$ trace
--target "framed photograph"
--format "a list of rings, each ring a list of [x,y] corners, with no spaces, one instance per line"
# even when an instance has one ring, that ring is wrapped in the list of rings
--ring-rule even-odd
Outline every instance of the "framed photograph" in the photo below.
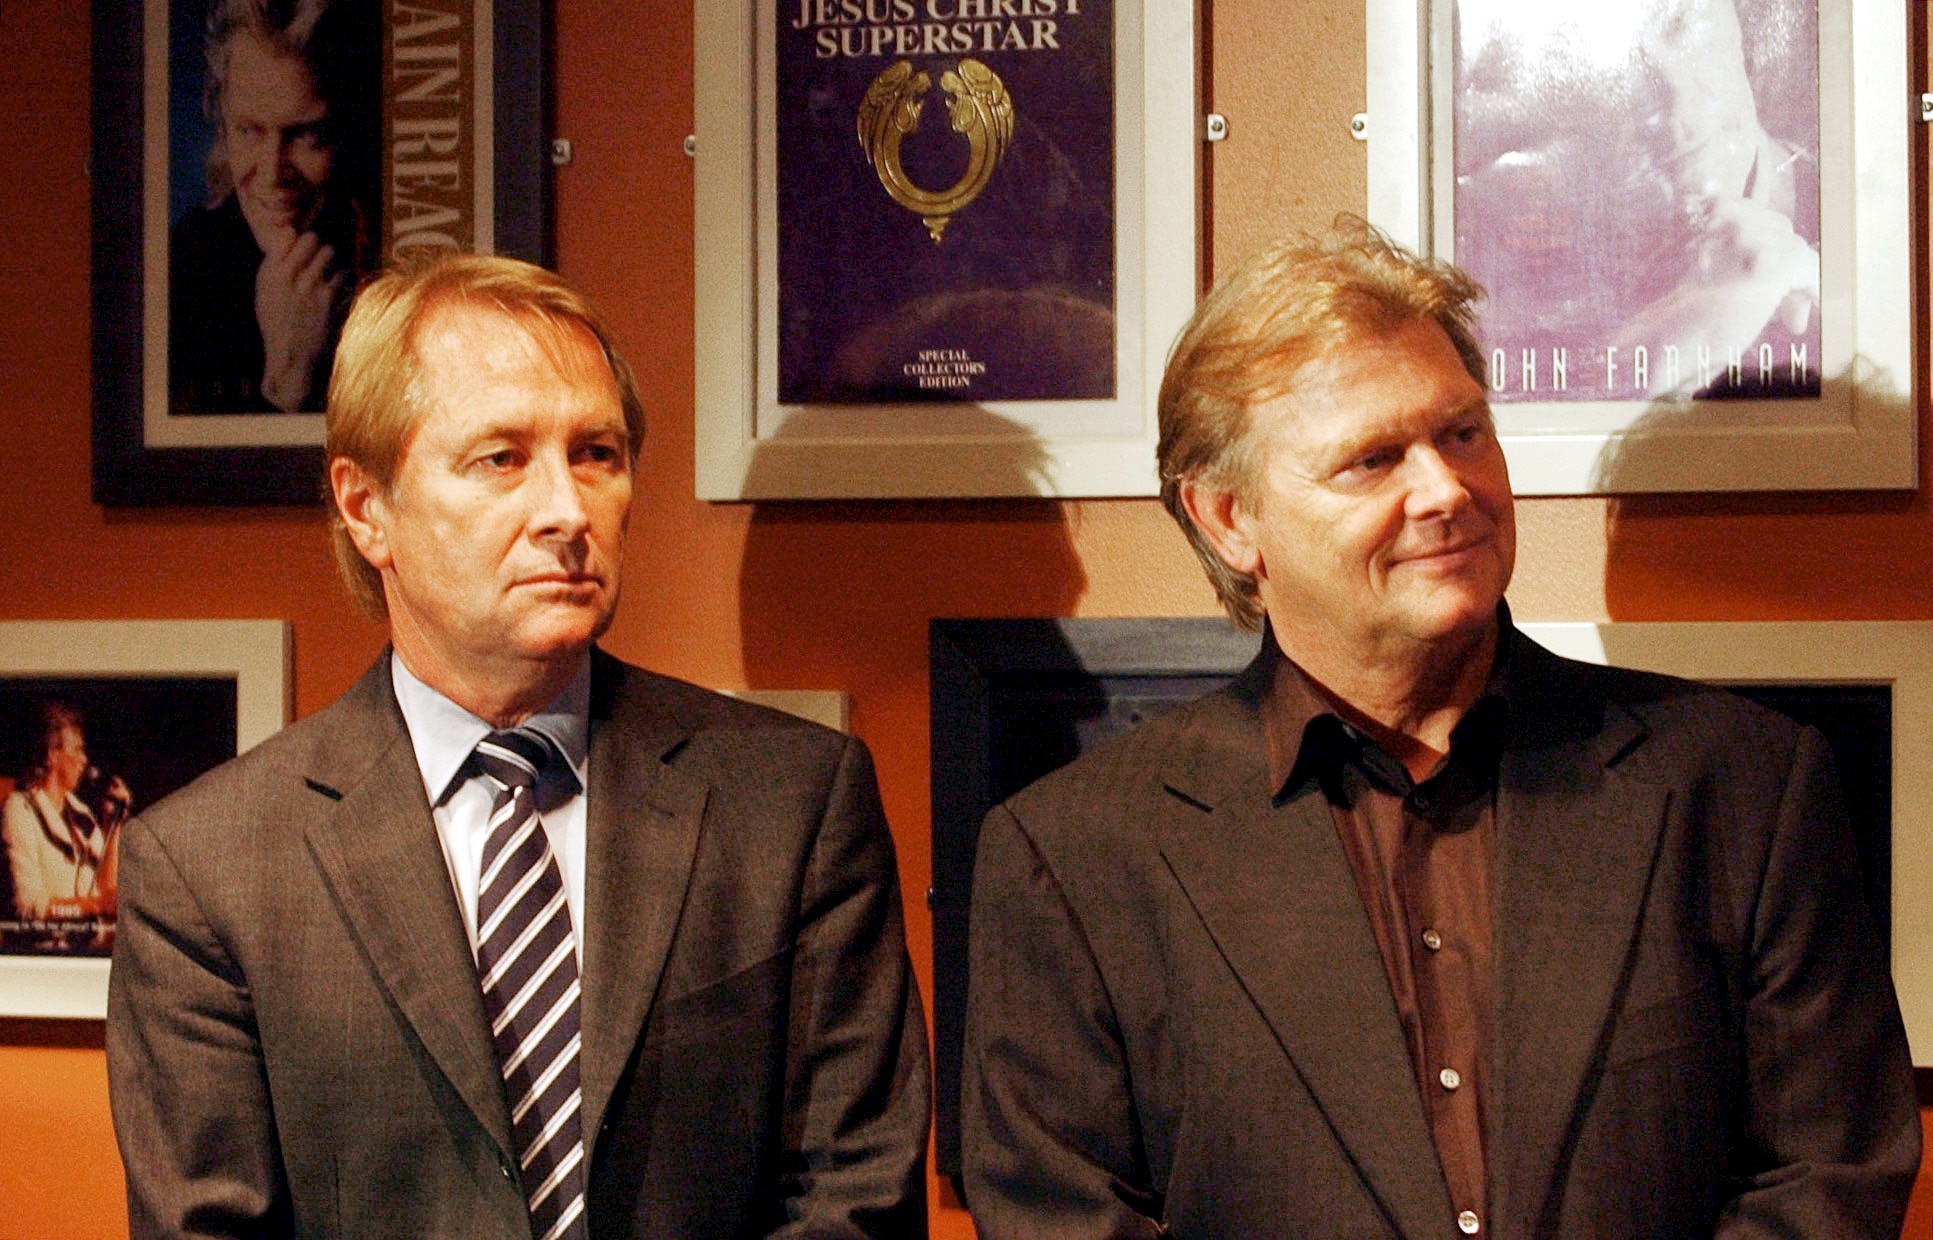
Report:
[[[1226,683],[1253,659],[1258,641],[1218,618],[934,620],[929,627],[932,785],[936,1162],[943,1174],[958,1175],[960,1066],[967,986],[973,862],[980,822],[989,808],[1103,741]],[[1933,622],[1527,623],[1518,626],[1532,639],[1563,656],[1719,683],[1822,731],[1831,746],[1851,819],[1867,894],[1885,935],[1916,1065],[1933,1066],[1933,914],[1922,894],[1933,884]]]
[[[543,262],[547,252],[548,153],[543,121],[546,30],[539,0],[93,0],[93,498],[104,505],[313,504],[322,500],[322,409],[336,340],[357,284],[389,263],[448,251],[500,252]]]
[[[1110,737],[1223,685],[1253,659],[1260,640],[1217,617],[1178,619],[935,619],[929,625],[933,885],[928,898],[934,922],[935,1158],[940,1173],[957,1177],[961,1169],[959,1092],[968,972],[968,938],[974,857],[981,820],[992,806]]]
[[[1198,153],[1193,6],[1157,0],[1033,0],[1027,5],[976,5],[947,0],[725,0],[696,8],[697,496],[714,499],[1153,495],[1156,396],[1166,352],[1193,305],[1197,278],[1195,185]]]
[[[284,621],[0,621],[0,874],[0,1017],[102,1018],[105,1014],[108,962],[114,936],[119,830],[128,817],[277,731],[289,717],[288,626]]]
[[[1486,288],[1477,333],[1488,353],[1488,388],[1519,494],[1818,489],[1910,489],[1916,486],[1906,9],[1882,0],[1646,0],[1599,6],[1548,5],[1527,0],[1368,0],[1369,217],[1402,243],[1456,262]]]

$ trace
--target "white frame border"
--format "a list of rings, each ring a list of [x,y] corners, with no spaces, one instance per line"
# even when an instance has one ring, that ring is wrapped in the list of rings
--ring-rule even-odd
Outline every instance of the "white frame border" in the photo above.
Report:
[[[1725,683],[1888,685],[1892,689],[1891,952],[1892,973],[1916,1065],[1933,1065],[1933,898],[1933,742],[1933,621],[1822,621],[1808,622],[1525,623],[1518,626],[1526,635],[1558,654],[1582,660]]]
[[[836,690],[786,689],[745,689],[721,689],[723,694],[783,712],[840,732],[850,732],[850,704],[847,692]]]
[[[1822,94],[1844,82],[1846,98],[1821,100],[1824,395],[1816,401],[1752,402],[1751,418],[1728,416],[1722,402],[1700,403],[1701,425],[1632,427],[1647,411],[1687,409],[1681,402],[1500,403],[1497,414],[1514,486],[1518,494],[1595,494],[1619,492],[1853,489],[1911,489],[1917,486],[1917,405],[1914,398],[1908,136],[1910,126],[1905,6],[1878,0],[1820,0]],[[1432,115],[1449,107],[1448,20],[1432,23],[1432,11],[1448,12],[1449,0],[1367,0],[1368,218],[1403,244],[1426,254],[1449,248],[1448,202],[1453,166],[1447,134],[1433,144]]]
[[[1157,494],[1155,399],[1169,346],[1194,306],[1197,277],[1196,184],[1198,159],[1194,5],[1176,0],[1110,0],[1116,19],[1116,228],[1117,398],[1109,402],[990,402],[973,408],[1050,419],[1053,409],[1097,411],[1139,428],[1132,433],[894,435],[839,428],[834,406],[786,407],[834,414],[827,430],[758,438],[760,401],[771,403],[770,302],[777,281],[769,260],[771,182],[758,174],[762,151],[772,143],[769,118],[757,116],[759,70],[771,60],[761,52],[754,4],[748,0],[719,0],[695,6],[696,496],[706,500],[979,497],[1022,494],[1065,497]]]
[[[135,620],[131,621],[0,621],[0,675],[11,677],[234,676],[237,688],[237,753],[246,751],[287,723],[290,704],[290,627],[282,620]],[[0,955],[0,1018],[59,1018],[104,1019],[110,963],[104,959],[52,959]]]

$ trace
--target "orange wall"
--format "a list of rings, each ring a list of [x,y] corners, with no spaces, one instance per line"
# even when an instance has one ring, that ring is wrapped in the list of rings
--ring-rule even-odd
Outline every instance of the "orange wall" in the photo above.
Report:
[[[1214,605],[1179,536],[1152,501],[706,505],[692,500],[692,169],[680,146],[691,125],[691,0],[555,0],[557,132],[575,140],[576,163],[558,173],[557,265],[604,304],[641,380],[652,413],[623,612],[607,643],[622,656],[716,686],[839,688],[851,693],[854,729],[874,747],[900,851],[914,955],[930,997],[931,924],[918,897],[929,881],[925,626],[934,615],[1205,615]],[[295,623],[295,711],[305,715],[337,696],[380,647],[381,633],[355,616],[332,585],[320,515],[294,509],[105,511],[88,502],[87,5],[0,4],[0,309],[0,574],[0,618],[286,617]],[[1933,618],[1933,525],[1921,495],[1879,497],[1692,499],[1526,501],[1515,606],[1528,619]],[[1230,117],[1230,137],[1210,154],[1208,253],[1218,266],[1287,225],[1317,225],[1364,202],[1365,161],[1346,124],[1362,106],[1362,0],[1207,0],[1209,104]],[[0,1240],[125,1236],[97,1025],[0,1021]],[[970,1237],[963,1213],[937,1204],[935,1235]],[[1933,1237],[1933,1208],[1924,1203],[1913,1234]]]

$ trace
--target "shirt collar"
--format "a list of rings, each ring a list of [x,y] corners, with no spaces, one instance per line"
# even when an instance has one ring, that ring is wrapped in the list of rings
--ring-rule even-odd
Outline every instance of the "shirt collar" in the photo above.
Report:
[[[1382,752],[1375,742],[1336,713],[1308,677],[1280,648],[1271,629],[1265,625],[1260,659],[1266,664],[1260,703],[1270,787],[1278,798],[1287,794],[1366,747]],[[1484,691],[1452,731],[1452,753],[1468,746],[1479,761],[1494,761],[1505,735],[1504,725],[1510,715],[1512,650],[1517,637],[1506,604],[1498,604],[1499,638]],[[1393,772],[1402,772],[1394,757],[1374,766]],[[1408,783],[1406,771],[1399,782]]]
[[[476,745],[494,728],[415,676],[392,649],[390,656],[392,682],[431,805],[440,804],[456,786]],[[586,651],[570,683],[550,702],[520,725],[543,734],[564,755],[580,789],[587,786],[587,774],[591,659]]]

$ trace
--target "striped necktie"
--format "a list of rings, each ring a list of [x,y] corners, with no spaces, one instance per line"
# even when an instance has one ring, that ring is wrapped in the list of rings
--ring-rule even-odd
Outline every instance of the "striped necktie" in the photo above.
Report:
[[[536,1238],[586,1238],[584,1145],[579,1090],[580,990],[575,946],[561,876],[536,811],[534,789],[540,770],[562,759],[547,740],[532,730],[491,733],[475,749],[474,763],[497,787],[482,859],[477,912],[478,968],[484,1003],[506,1089],[515,1145]]]

